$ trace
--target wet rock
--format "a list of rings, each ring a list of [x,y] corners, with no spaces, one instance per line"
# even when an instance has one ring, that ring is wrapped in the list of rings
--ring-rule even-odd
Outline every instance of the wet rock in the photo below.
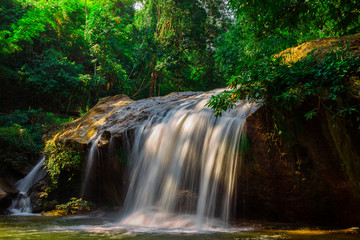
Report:
[[[360,224],[360,203],[359,194],[343,165],[342,154],[338,149],[339,140],[333,139],[340,134],[329,130],[332,123],[323,113],[310,121],[302,121],[301,130],[288,128],[289,132],[294,132],[293,138],[285,139],[273,135],[273,122],[272,113],[263,107],[248,117],[245,127],[250,148],[246,154],[236,182],[237,187],[234,197],[236,210],[232,213],[234,218],[248,218],[321,224],[332,224],[348,226]],[[135,128],[155,115],[167,110],[201,94],[192,92],[171,94],[167,96],[135,101],[124,95],[120,95],[103,99],[84,116],[69,124],[65,130],[56,136],[61,141],[78,143],[89,149],[94,139],[101,134],[98,144],[98,150],[101,156],[94,164],[94,168],[99,170],[91,173],[89,183],[92,187],[91,192],[87,192],[87,197],[97,203],[110,204],[121,206],[124,197],[127,184],[127,165],[124,159],[127,151],[131,150],[130,142],[134,133]],[[182,191],[176,199],[176,205],[179,211],[188,212],[195,208],[194,204],[197,198],[194,193],[187,191]],[[297,47],[297,50],[306,54],[313,45],[309,44]],[[349,149],[353,149],[358,142],[346,143],[352,145]],[[329,45],[335,46],[340,41],[335,41]],[[327,44],[319,39],[318,44]],[[110,143],[115,145],[109,150]],[[318,52],[319,57],[323,52]],[[300,114],[304,109],[299,109]],[[294,115],[288,118],[293,119]]]
[[[130,142],[131,142],[135,129],[145,121],[154,116],[163,112],[172,109],[187,100],[202,94],[201,92],[185,92],[172,94],[162,97],[157,97],[135,101],[124,95],[119,95],[102,99],[86,114],[82,117],[69,124],[64,131],[55,136],[56,141],[70,144],[75,142],[88,151],[97,138],[96,160],[94,160],[92,170],[88,175],[88,181],[87,185],[92,187],[84,190],[83,197],[100,205],[118,206],[122,204],[126,193],[123,189],[126,189],[128,177],[127,174],[127,152],[131,150]],[[62,183],[59,185],[66,185],[66,183]],[[84,161],[90,161],[89,158]],[[80,193],[74,193],[75,196]]]
[[[13,197],[15,197],[18,191],[12,186],[8,183],[6,179],[0,177],[0,213],[4,213],[6,210],[10,205]]]
[[[271,135],[273,124],[271,114],[263,107],[247,118],[246,131],[251,147],[245,158],[245,162],[239,175],[237,191],[237,216],[243,218],[253,218],[280,221],[300,222],[316,224],[333,224],[339,226],[351,226],[360,224],[360,198],[355,186],[349,178],[347,171],[343,166],[343,159],[335,146],[335,142],[328,129],[327,116],[321,112],[317,118],[304,122],[301,130],[288,128],[288,136],[292,136],[292,139],[281,140],[281,136],[277,138]],[[341,144],[357,145],[356,141]]]
[[[51,208],[51,201],[50,204],[44,204],[48,202],[46,202],[47,192],[46,194],[46,189],[48,186],[48,180],[44,179],[42,180],[41,180],[31,188],[28,195],[30,196],[31,202],[32,210],[34,213],[38,213],[44,211],[45,206],[48,210],[50,206]]]
[[[187,213],[195,212],[197,205],[197,198],[198,200],[197,194],[191,191],[187,190],[183,190],[178,193],[175,202],[176,200],[176,206],[175,208],[178,212]]]
[[[185,92],[181,93],[177,93],[166,95],[168,96],[151,98],[134,101],[127,96],[122,94],[101,99],[89,112],[82,117],[69,124],[63,132],[57,136],[62,141],[75,141],[81,144],[89,144],[100,133],[102,133],[101,139],[98,143],[102,146],[108,144],[108,140],[110,136],[117,136],[121,137],[125,133],[133,129],[151,116],[164,110],[169,109],[181,103],[181,101],[193,96],[200,95],[200,92]]]

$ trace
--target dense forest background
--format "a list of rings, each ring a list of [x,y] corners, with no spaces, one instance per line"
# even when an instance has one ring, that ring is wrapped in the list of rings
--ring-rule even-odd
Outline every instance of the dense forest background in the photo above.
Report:
[[[303,95],[317,95],[316,88],[311,81],[300,83],[284,77],[285,83],[277,81],[280,75],[287,76],[289,68],[275,66],[269,59],[275,54],[287,48],[321,37],[345,36],[360,32],[360,2],[356,0],[309,1],[305,0],[197,0],[151,0],[143,1],[121,0],[1,0],[0,5],[0,102],[0,139],[2,162],[16,166],[28,158],[32,163],[37,160],[45,138],[63,123],[83,114],[102,97],[123,93],[135,99],[164,95],[176,91],[201,91],[228,86],[236,90],[240,85],[243,92],[230,92],[213,99],[211,104],[220,111],[227,108],[234,101],[245,96],[255,99],[266,99],[273,104],[297,104]],[[354,60],[348,60],[328,71],[340,74],[339,78],[344,77],[346,72],[358,72],[359,63]],[[329,88],[339,86],[329,98],[335,99],[348,90],[337,80]],[[301,78],[305,66],[314,66],[314,61],[295,68],[295,75]],[[350,105],[336,113],[359,112],[359,106],[354,107]],[[319,109],[315,108],[306,115],[310,119]],[[268,82],[259,81],[260,77],[272,76]],[[325,73],[313,68],[313,72],[309,71],[305,74]],[[334,59],[324,63],[326,67],[331,65]],[[280,69],[270,73],[265,69]]]

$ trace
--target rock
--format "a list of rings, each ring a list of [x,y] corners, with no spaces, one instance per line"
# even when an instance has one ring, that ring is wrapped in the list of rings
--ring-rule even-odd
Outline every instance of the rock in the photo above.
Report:
[[[99,100],[99,102],[88,112],[82,117],[74,121],[67,125],[65,132],[61,134],[60,138],[64,140],[70,139],[82,144],[87,143],[93,139],[97,134],[99,126],[100,127],[104,124],[108,116],[112,114],[116,110],[120,109],[134,101],[127,96],[122,94],[111,97],[107,97]]]
[[[82,117],[69,124],[64,131],[55,136],[56,141],[64,143],[75,143],[81,145],[83,149],[89,150],[94,142],[94,138],[99,138],[97,142],[97,160],[93,162],[93,170],[88,176],[88,184],[92,188],[87,188],[84,192],[83,197],[100,205],[108,205],[117,206],[121,205],[124,199],[126,192],[119,189],[126,189],[128,177],[127,175],[126,152],[130,150],[130,144],[135,128],[151,117],[165,110],[169,110],[180,104],[187,99],[199,96],[205,93],[197,92],[184,92],[171,94],[163,97],[156,97],[134,101],[124,95],[119,95],[102,99],[86,114]],[[211,92],[204,94],[208,97]],[[74,193],[74,197],[80,193]],[[65,183],[59,185],[67,185]]]
[[[351,226],[360,224],[360,198],[355,186],[349,178],[340,155],[335,146],[335,142],[327,128],[327,116],[321,112],[317,118],[304,122],[301,131],[289,128],[287,130],[292,139],[284,139],[271,137],[273,123],[271,114],[263,107],[247,118],[246,131],[251,147],[247,154],[238,180],[237,195],[237,216],[243,218],[267,219],[276,221],[299,222],[317,224],[334,224],[340,226]],[[355,142],[349,144],[355,145]]]
[[[99,133],[103,134],[99,142],[99,145],[103,146],[108,144],[109,136],[117,136],[121,138],[121,136],[129,132],[151,116],[166,109],[170,109],[174,106],[181,103],[182,100],[201,94],[200,92],[184,92],[182,93],[170,94],[163,97],[156,97],[135,101],[123,94],[101,99],[91,110],[82,117],[69,124],[64,131],[56,136],[61,141],[74,141],[83,144],[89,144]]]
[[[45,199],[47,195],[46,193],[46,189],[48,186],[48,180],[44,179],[42,180],[41,180],[33,186],[30,190],[28,194],[30,196],[31,200],[32,211],[35,213],[37,213],[41,212],[46,209],[47,210],[51,210],[55,208],[55,205],[52,209],[52,202],[46,202],[46,205],[45,203]]]
[[[18,191],[8,183],[6,179],[0,177],[0,213],[4,213],[9,206],[10,206],[12,199],[17,193]]]
[[[349,50],[349,56],[360,56],[360,33],[354,35],[342,37],[324,38],[317,39],[309,42],[307,42],[295,47],[289,48],[275,55],[275,57],[282,57],[285,64],[290,64],[299,60],[303,58],[307,57],[307,54],[313,51],[313,55],[318,59],[322,59],[325,55],[332,51],[339,51]]]
[[[197,206],[197,194],[191,191],[187,190],[182,190],[177,194],[176,203],[176,207],[175,207],[178,212],[185,213],[190,213],[195,211]]]

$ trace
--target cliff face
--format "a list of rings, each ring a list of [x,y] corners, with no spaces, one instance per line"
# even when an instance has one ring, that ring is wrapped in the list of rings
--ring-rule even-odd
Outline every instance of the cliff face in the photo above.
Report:
[[[360,133],[357,120],[337,116],[328,108],[321,108],[316,117],[306,121],[304,115],[318,103],[316,99],[307,98],[301,107],[294,112],[284,114],[284,119],[275,121],[274,113],[268,108],[263,107],[247,119],[247,125],[246,129],[251,147],[247,157],[251,160],[244,167],[240,178],[241,188],[247,191],[239,191],[240,195],[240,216],[260,218],[264,217],[276,220],[283,220],[322,223],[330,223],[344,225],[355,225],[360,223],[360,147]],[[314,58],[321,59],[328,53],[332,51],[347,51],[347,57],[360,55],[360,33],[349,37],[319,39],[287,49],[276,55],[283,57],[284,63],[289,65],[307,56],[311,51]],[[360,104],[359,76],[351,76],[352,91],[350,96],[345,96],[351,98],[353,103]],[[339,96],[338,102],[342,102]],[[277,128],[281,125],[281,130]]]
[[[250,144],[250,151],[247,156],[249,160],[244,166],[240,175],[239,186],[238,213],[241,217],[269,219],[279,221],[294,221],[321,224],[332,224],[348,226],[360,224],[360,201],[359,194],[341,155],[336,146],[338,140],[332,136],[333,126],[324,112],[316,118],[296,125],[297,129],[288,128],[288,133],[284,136],[273,137],[272,118],[263,107],[247,119],[246,131]],[[341,142],[341,144],[355,147],[356,142],[346,139],[350,142]],[[343,135],[347,135],[344,128]]]

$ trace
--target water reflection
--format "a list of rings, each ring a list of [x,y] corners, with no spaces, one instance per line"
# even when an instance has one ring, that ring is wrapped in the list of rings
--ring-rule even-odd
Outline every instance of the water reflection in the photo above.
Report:
[[[141,228],[133,228],[115,227],[115,222],[107,218],[79,217],[48,217],[0,216],[0,239],[50,239],[54,240],[63,239],[137,239],[135,240],[145,239],[149,240],[156,239],[185,239],[210,240],[214,239],[235,240],[278,240],[282,239],[297,240],[356,240],[360,239],[360,235],[358,229],[334,230],[318,230],[311,228],[304,228],[288,230],[281,230],[284,229],[291,229],[291,226],[282,226],[283,229],[275,229],[271,226],[267,225],[248,223],[243,223],[240,227],[234,228],[230,228],[225,232],[182,232],[180,229],[170,232],[167,228],[162,231],[158,229],[151,231],[141,231]]]

